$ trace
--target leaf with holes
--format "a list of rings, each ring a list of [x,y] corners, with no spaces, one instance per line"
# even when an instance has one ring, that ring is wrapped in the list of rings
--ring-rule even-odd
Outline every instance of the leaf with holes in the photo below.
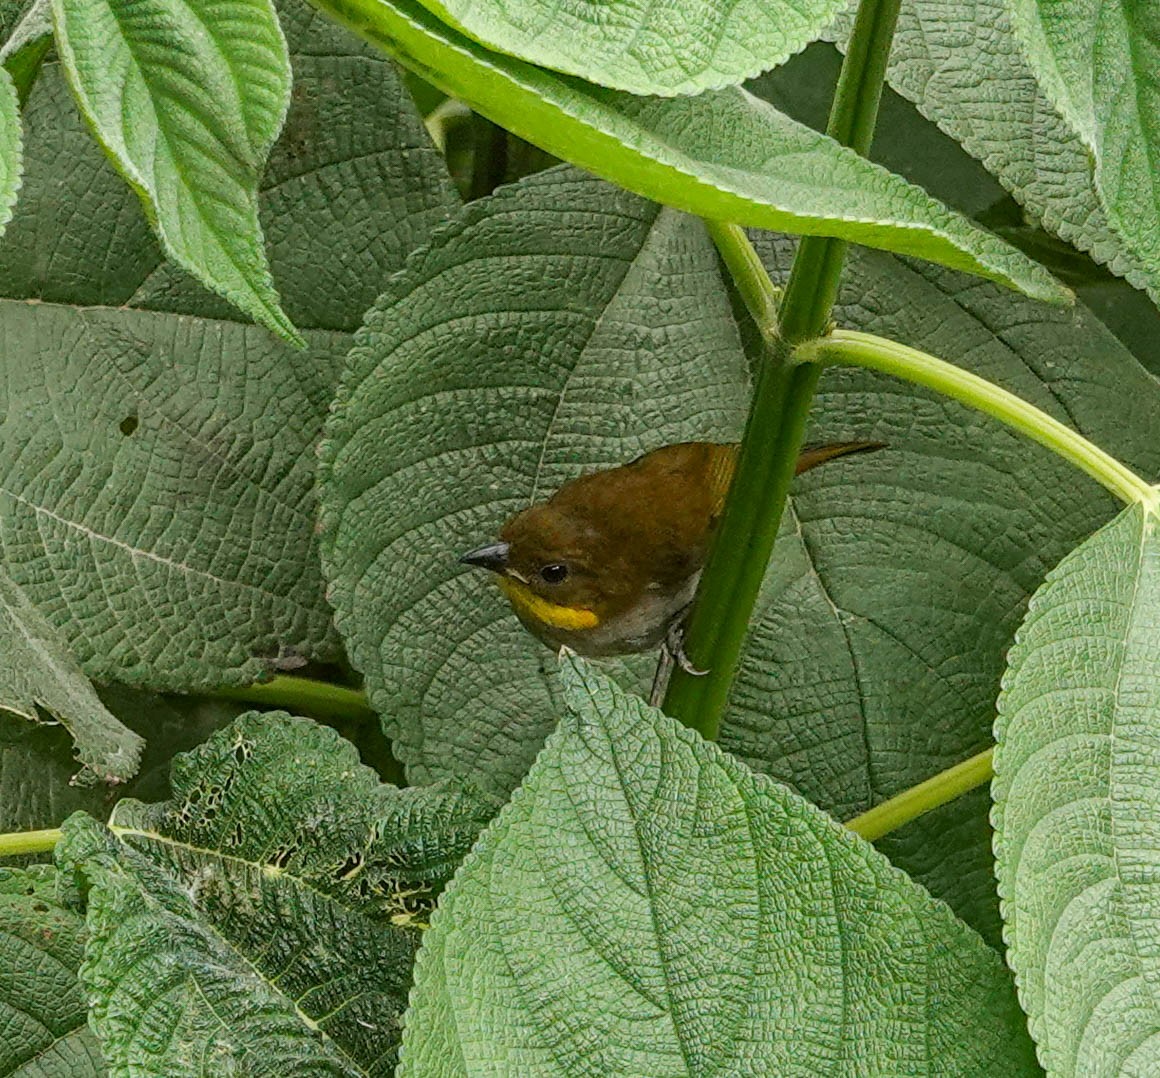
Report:
[[[929,259],[991,279],[1050,302],[1066,303],[1071,295],[1043,269],[1010,246],[890,172],[796,122],[741,89],[733,89],[674,99],[642,98],[562,77],[484,48],[448,28],[409,0],[325,0],[325,7],[433,83],[507,129],[558,156],[661,203],[709,218],[800,233],[827,235]]]
[[[0,709],[35,722],[40,721],[39,707],[66,726],[75,743],[77,758],[94,777],[107,782],[124,782],[136,773],[144,741],[123,725],[105,708],[57,632],[4,573],[0,571]]]
[[[140,198],[168,256],[250,316],[292,342],[301,339],[280,307],[267,264],[257,212],[257,187],[261,170],[285,118],[292,80],[286,47],[271,0],[215,0],[206,6],[177,0],[130,3],[123,0],[52,0],[56,45],[79,105],[99,141]]]
[[[844,5],[844,0],[777,0],[773,4],[747,0],[725,5],[695,0],[671,0],[643,5],[617,0],[595,6],[582,0],[553,3],[537,0],[421,0],[426,7],[479,42],[495,50],[598,83],[639,94],[690,94],[734,84],[781,63],[816,37]]]
[[[84,917],[62,906],[56,896],[56,871],[45,865],[23,871],[0,868],[0,1028],[5,1031],[0,1043],[0,1078],[102,1078],[107,1073],[96,1037],[87,1025],[88,1005],[78,977],[85,941]]]
[[[622,462],[658,445],[692,439],[728,440],[740,433],[747,393],[745,362],[712,244],[700,223],[565,168],[539,174],[472,205],[408,266],[373,309],[350,357],[321,457],[322,536],[334,604],[351,656],[367,676],[368,692],[414,781],[464,774],[502,801],[519,780],[557,715],[553,678],[545,675],[550,653],[518,627],[493,584],[457,564],[457,555],[492,538],[506,517],[584,470]]]
[[[1155,780],[1160,762],[1160,528],[1155,506],[1135,505],[1065,558],[1037,593],[1011,653],[1000,704],[993,790],[997,864],[1009,955],[1043,1064],[1052,1075],[1148,1074],[1160,1068],[1160,1014],[1154,990],[1160,976],[1157,887],[1160,865],[1155,836],[1160,825],[1160,799]]]
[[[81,977],[93,1001],[93,1025],[115,1072],[131,1066],[166,1076],[201,1073],[196,1060],[215,1059],[214,1074],[244,1059],[262,1058],[273,1071],[371,1075],[392,1074],[418,933],[412,922],[423,919],[437,891],[483,825],[479,803],[461,790],[401,790],[380,784],[351,746],[326,727],[281,713],[249,713],[174,764],[172,800],[155,806],[122,800],[111,815],[110,832],[79,814],[68,822],[58,860],[86,889],[90,938]]]
[[[480,840],[443,897],[423,941],[406,1025],[400,1078],[445,1078],[486,1072],[497,1076],[648,1075],[882,1075],[1012,1076],[1037,1074],[1033,1052],[1003,963],[977,936],[870,847],[789,790],[757,774],[572,657],[562,663],[567,712],[514,798]]]

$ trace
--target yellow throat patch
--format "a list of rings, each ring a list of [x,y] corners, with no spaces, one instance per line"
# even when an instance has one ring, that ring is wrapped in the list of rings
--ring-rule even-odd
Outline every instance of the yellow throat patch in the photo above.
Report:
[[[601,620],[594,611],[584,608],[575,608],[553,603],[537,595],[526,585],[510,577],[503,576],[498,579],[499,586],[516,610],[530,619],[559,630],[574,631],[595,628]]]

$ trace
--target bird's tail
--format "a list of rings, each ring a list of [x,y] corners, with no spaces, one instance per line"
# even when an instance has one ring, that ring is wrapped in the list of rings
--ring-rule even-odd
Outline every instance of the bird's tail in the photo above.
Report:
[[[847,441],[815,446],[806,446],[801,452],[797,462],[795,474],[799,474],[838,458],[855,454],[875,451],[886,447],[886,443],[865,441]]]

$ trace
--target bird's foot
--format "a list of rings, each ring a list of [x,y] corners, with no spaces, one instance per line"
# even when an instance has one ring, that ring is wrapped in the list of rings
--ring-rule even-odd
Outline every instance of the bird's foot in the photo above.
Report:
[[[679,623],[670,628],[662,645],[663,651],[667,653],[686,674],[698,677],[707,675],[710,671],[697,668],[688,656],[684,648],[684,626]]]

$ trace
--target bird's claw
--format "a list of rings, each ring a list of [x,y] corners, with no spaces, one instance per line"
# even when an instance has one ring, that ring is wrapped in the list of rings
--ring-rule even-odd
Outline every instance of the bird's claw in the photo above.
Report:
[[[684,649],[684,627],[678,624],[669,630],[663,645],[668,654],[685,673],[691,676],[699,677],[707,675],[710,671],[700,669],[695,666]]]

